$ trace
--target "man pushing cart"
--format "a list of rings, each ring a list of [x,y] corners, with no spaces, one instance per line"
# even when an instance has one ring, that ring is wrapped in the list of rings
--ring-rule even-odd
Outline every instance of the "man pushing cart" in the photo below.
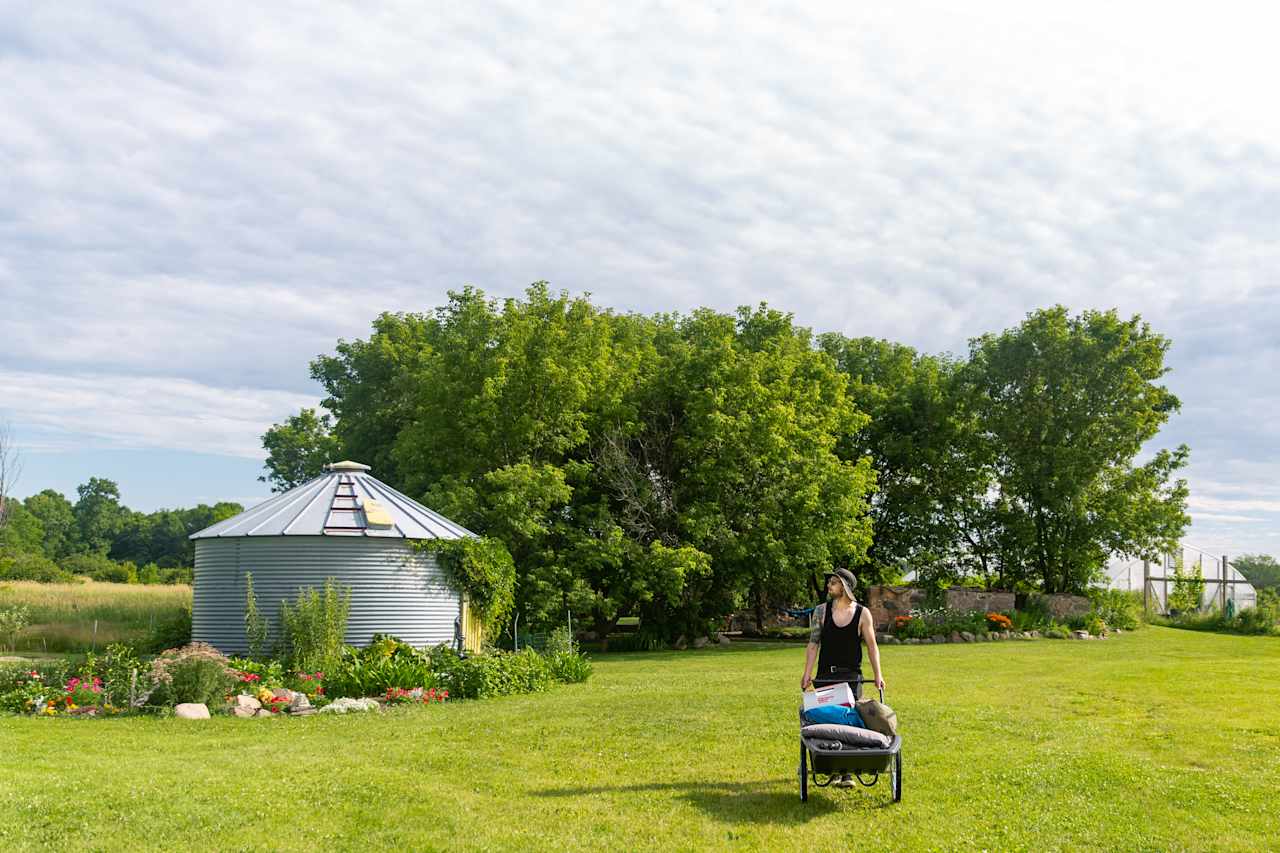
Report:
[[[869,611],[855,600],[856,577],[847,569],[841,567],[828,576],[826,589],[831,601],[816,608],[811,617],[811,631],[801,683],[802,691],[847,685],[854,701],[862,698],[862,647],[865,643],[880,699],[883,704],[884,682],[872,616]],[[880,773],[890,773],[894,802],[901,798],[901,742],[896,733],[896,722],[885,732],[873,732],[860,729],[862,723],[856,711],[850,707],[849,718],[855,725],[806,726],[805,711],[801,710],[800,783],[802,801],[806,800],[810,775],[817,786],[853,787],[855,777],[866,786],[875,785]],[[827,777],[825,782],[818,781],[821,774]]]

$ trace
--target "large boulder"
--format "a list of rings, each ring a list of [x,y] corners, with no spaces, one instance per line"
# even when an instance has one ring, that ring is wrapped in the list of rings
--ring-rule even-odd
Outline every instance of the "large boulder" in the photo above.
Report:
[[[294,714],[312,707],[309,699],[305,693],[297,692],[294,696],[287,709],[289,713]]]
[[[725,634],[721,633],[717,635],[717,643],[722,646],[728,646],[731,642],[730,637]]]
[[[204,704],[200,703],[182,703],[175,706],[174,711],[175,717],[182,719],[210,719],[211,717],[208,707]]]
[[[707,647],[711,642],[706,636],[695,638],[692,646],[696,649],[701,649]]]

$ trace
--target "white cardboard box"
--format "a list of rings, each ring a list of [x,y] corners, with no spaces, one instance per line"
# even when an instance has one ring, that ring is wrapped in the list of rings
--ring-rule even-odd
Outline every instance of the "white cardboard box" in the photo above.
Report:
[[[840,705],[852,707],[855,701],[853,691],[847,683],[841,683],[829,687],[803,692],[803,710],[832,705]]]

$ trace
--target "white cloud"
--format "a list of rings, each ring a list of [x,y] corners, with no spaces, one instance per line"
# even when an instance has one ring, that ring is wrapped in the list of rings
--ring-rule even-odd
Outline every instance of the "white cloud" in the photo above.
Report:
[[[906,0],[888,5],[571,7],[533,12],[524,4],[372,5],[42,4],[6,17],[0,40],[0,330],[5,381],[23,394],[2,404],[34,440],[255,451],[263,425],[317,396],[306,362],[342,337],[362,336],[379,310],[426,310],[467,282],[505,296],[540,278],[618,307],[650,311],[771,301],[816,327],[897,339],[930,350],[963,351],[968,337],[1017,323],[1028,310],[1054,303],[1138,312],[1174,341],[1169,382],[1185,406],[1156,444],[1191,444],[1193,495],[1212,479],[1270,506],[1279,476],[1280,400],[1274,375],[1280,324],[1280,112],[1265,110],[1280,64],[1271,42],[1278,13],[1259,4],[1216,3],[1211,13],[1152,3],[956,4]],[[233,387],[249,414],[231,414],[214,403]],[[1253,511],[1239,502],[1198,509],[1243,518]],[[1245,522],[1215,519],[1224,536]]]
[[[264,459],[259,437],[270,425],[306,406],[316,406],[316,398],[292,393],[248,388],[215,388],[187,380],[102,374],[61,376],[0,370],[0,394],[13,421],[23,425],[22,448],[27,452],[50,449],[119,448],[166,448]],[[35,433],[35,440],[27,440],[27,433]]]

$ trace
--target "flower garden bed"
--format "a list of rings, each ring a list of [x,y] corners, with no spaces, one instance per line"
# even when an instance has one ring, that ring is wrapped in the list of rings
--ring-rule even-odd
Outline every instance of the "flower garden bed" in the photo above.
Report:
[[[1053,639],[1105,639],[1109,633],[1122,631],[1121,627],[1109,627],[1098,611],[1062,624],[1043,613],[1009,612],[957,611],[943,608],[920,608],[894,618],[889,631],[877,634],[877,641],[885,645],[904,644],[911,645],[922,644],[967,643],[1012,640]],[[1130,621],[1129,628],[1137,626]]]
[[[290,667],[287,661],[228,658],[207,644],[197,643],[166,651],[152,659],[141,659],[128,646],[112,645],[103,656],[90,655],[76,667],[60,660],[18,668],[0,668],[0,712],[40,716],[103,716],[130,713],[157,713],[199,719],[222,713],[241,718],[309,716],[336,705],[330,713],[374,710],[389,706],[442,704],[453,697],[472,698],[543,691],[556,683],[586,681],[592,664],[570,645],[557,644],[544,653],[491,651],[465,657],[444,646],[421,650],[390,637],[379,637],[366,648],[347,647],[324,669]]]

